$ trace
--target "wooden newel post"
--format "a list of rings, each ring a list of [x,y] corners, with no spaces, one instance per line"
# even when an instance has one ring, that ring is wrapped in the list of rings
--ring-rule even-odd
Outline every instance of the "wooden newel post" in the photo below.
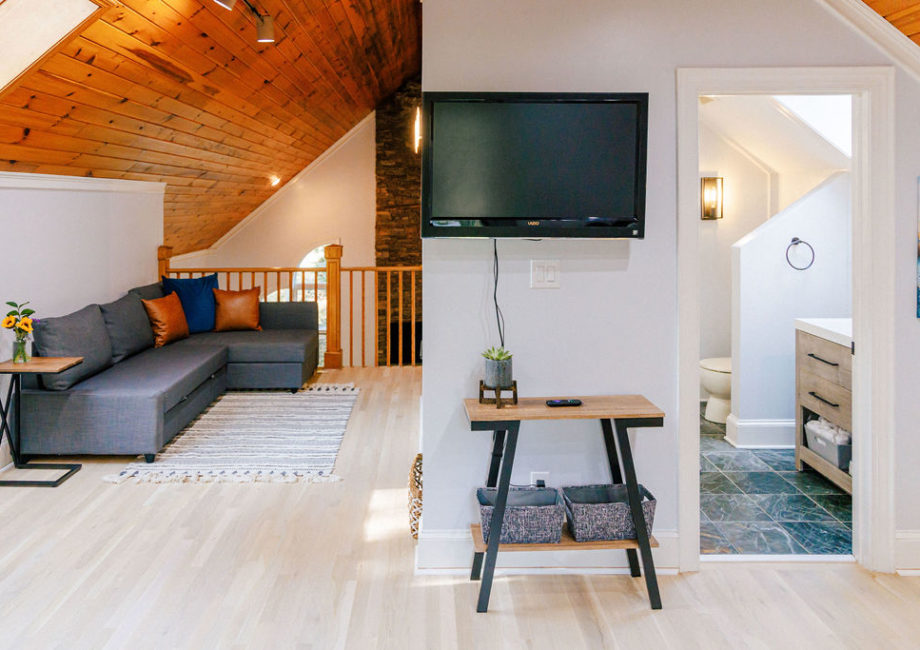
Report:
[[[170,246],[162,245],[159,246],[157,251],[158,269],[157,281],[160,281],[161,277],[165,276],[168,274],[170,266],[169,261],[172,255],[173,248]]]
[[[324,359],[324,367],[328,369],[335,369],[342,368],[342,361],[343,353],[341,345],[341,259],[343,247],[337,243],[324,247],[324,253],[326,261],[326,301],[327,307],[326,330],[326,349]]]

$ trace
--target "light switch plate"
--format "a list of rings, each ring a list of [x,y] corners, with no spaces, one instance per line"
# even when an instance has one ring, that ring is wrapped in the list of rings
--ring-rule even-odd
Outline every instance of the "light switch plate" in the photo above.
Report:
[[[560,288],[560,260],[531,260],[531,276],[530,287],[534,289],[545,289]]]

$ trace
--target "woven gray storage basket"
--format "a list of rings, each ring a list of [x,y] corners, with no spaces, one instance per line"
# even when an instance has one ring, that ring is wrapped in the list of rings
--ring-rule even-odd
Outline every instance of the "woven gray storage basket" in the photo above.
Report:
[[[499,543],[558,543],[561,538],[561,532],[565,515],[563,502],[558,490],[551,488],[513,488],[509,490]],[[483,540],[488,543],[492,516],[497,492],[496,488],[481,488],[476,491],[480,510]]]
[[[563,487],[562,490],[570,531],[577,542],[633,539],[637,536],[631,514],[626,486],[622,484]],[[653,527],[656,501],[650,492],[643,486],[638,485],[647,529],[650,535]]]

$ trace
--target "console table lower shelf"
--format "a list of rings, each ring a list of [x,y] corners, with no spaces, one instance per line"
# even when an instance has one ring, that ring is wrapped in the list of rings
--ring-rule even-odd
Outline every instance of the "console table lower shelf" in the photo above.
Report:
[[[571,536],[567,524],[563,529],[560,543],[525,543],[499,544],[499,552],[565,551],[574,550],[609,550],[640,549],[638,539],[631,539],[600,541],[578,542]],[[482,536],[481,524],[472,524],[470,527],[475,553],[486,553],[487,545]],[[656,548],[660,545],[654,536],[648,536],[651,548]]]

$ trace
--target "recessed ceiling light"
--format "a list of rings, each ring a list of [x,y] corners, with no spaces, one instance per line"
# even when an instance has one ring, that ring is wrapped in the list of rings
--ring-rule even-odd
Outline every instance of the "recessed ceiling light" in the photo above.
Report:
[[[228,10],[232,10],[238,0],[214,0],[216,4]]]
[[[269,180],[272,187],[275,187],[280,183],[281,179],[276,175],[272,175]]]
[[[257,41],[261,43],[271,43],[275,41],[274,33],[273,20],[272,16],[266,15],[257,18]]]

